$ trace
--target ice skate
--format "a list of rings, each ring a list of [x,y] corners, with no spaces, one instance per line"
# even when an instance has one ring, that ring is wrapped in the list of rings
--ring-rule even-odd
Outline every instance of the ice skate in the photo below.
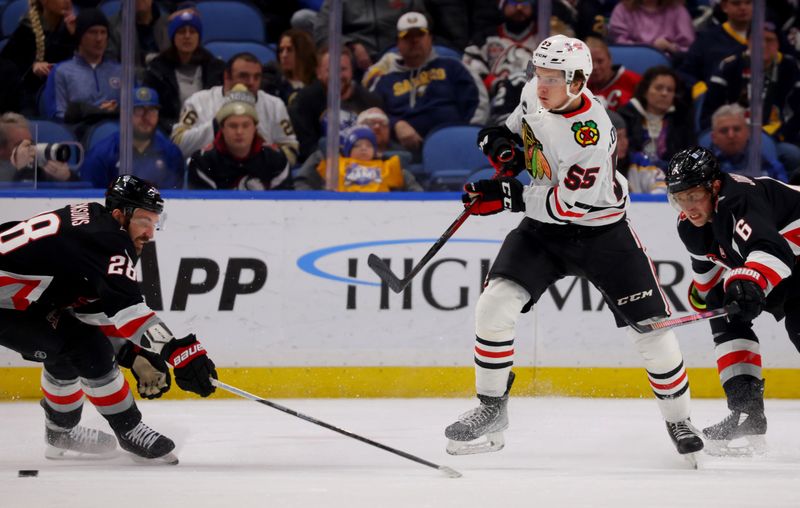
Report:
[[[130,430],[124,433],[117,433],[117,437],[121,448],[133,454],[134,460],[141,463],[152,464],[164,463],[166,464],[175,465],[179,462],[177,456],[171,453],[175,446],[173,441],[150,428],[142,422],[139,422],[137,426]]]
[[[460,455],[484,453],[498,451],[504,447],[504,439],[503,432],[508,426],[508,416],[507,407],[509,395],[509,391],[514,379],[514,372],[509,373],[508,387],[503,397],[493,397],[478,395],[480,406],[461,415],[458,420],[445,429],[445,435],[449,440],[446,450],[450,455]],[[483,436],[487,438],[482,441],[477,441]]]
[[[717,456],[749,456],[766,453],[765,435],[767,430],[767,419],[762,411],[754,411],[749,413],[733,410],[728,416],[718,423],[702,430],[708,444],[707,453]]]
[[[690,420],[688,419],[678,422],[666,422],[666,426],[669,434],[678,452],[697,470],[698,465],[697,456],[696,454],[704,448],[704,444],[698,432],[692,424]]]
[[[45,436],[46,445],[45,457],[52,460],[82,458],[90,458],[99,459],[110,458],[116,455],[116,440],[112,435],[93,429],[78,425],[70,429],[64,429],[47,422]]]

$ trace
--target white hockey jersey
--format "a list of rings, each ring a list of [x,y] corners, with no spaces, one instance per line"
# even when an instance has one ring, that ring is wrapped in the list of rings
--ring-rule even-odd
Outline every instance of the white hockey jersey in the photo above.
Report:
[[[575,224],[585,226],[600,226],[617,222],[624,217],[628,203],[628,186],[626,178],[615,170],[616,133],[605,110],[589,90],[583,91],[580,109],[564,114],[552,113],[540,107],[536,91],[536,77],[523,87],[520,103],[506,121],[507,127],[523,139],[526,169],[532,175],[532,183],[524,191],[526,215],[537,221],[554,224]]]
[[[215,115],[224,103],[223,86],[218,86],[196,92],[184,102],[179,121],[173,126],[171,138],[187,158],[213,141],[215,133],[213,123]],[[278,146],[292,165],[296,163],[299,144],[295,134],[285,105],[282,100],[259,90],[255,106],[258,117],[258,132],[267,144]]]

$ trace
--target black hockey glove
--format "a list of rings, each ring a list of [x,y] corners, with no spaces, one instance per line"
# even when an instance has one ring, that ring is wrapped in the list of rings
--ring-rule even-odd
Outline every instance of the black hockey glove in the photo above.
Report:
[[[523,184],[515,178],[502,177],[490,180],[480,180],[476,182],[467,183],[464,187],[465,192],[462,196],[462,201],[466,204],[472,203],[473,199],[478,199],[470,209],[470,213],[476,215],[492,215],[506,209],[515,212],[525,211],[525,205],[523,199]]]
[[[130,342],[126,342],[122,347],[117,355],[117,361],[120,366],[129,369],[137,382],[137,390],[141,397],[149,399],[159,398],[171,388],[171,376],[167,365],[158,354],[143,349]]]
[[[516,148],[518,144],[519,137],[512,132],[504,125],[485,127],[479,131],[478,136],[477,143],[479,147],[488,158],[500,177],[509,177],[518,175],[524,168],[524,158],[521,151]]]
[[[749,322],[755,319],[763,310],[766,304],[765,290],[767,286],[767,280],[761,273],[754,269],[746,267],[732,269],[727,275],[724,284],[725,291],[724,302],[725,306],[734,302],[739,305],[739,312],[730,317],[732,321]]]
[[[206,398],[217,389],[210,383],[209,377],[218,378],[213,361],[207,356],[206,351],[196,338],[193,333],[181,339],[174,339],[165,345],[161,352],[162,359],[173,366],[175,380],[178,386],[185,391],[189,391]]]

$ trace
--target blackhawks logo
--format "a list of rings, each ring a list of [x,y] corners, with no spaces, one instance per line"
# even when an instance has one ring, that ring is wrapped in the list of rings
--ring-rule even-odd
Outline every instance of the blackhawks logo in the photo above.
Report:
[[[535,136],[532,129],[523,118],[522,125],[522,134],[525,158],[525,165],[533,179],[551,178],[552,174],[550,166],[542,152],[542,144]]]
[[[571,129],[574,133],[574,139],[580,146],[585,147],[591,145],[596,145],[599,139],[599,132],[597,128],[597,124],[591,120],[584,122],[575,122],[571,127]]]

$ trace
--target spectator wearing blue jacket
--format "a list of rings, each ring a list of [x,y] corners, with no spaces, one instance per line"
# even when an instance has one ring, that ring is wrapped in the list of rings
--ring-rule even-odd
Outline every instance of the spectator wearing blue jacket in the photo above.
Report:
[[[481,125],[487,121],[489,112],[488,95],[483,84],[477,76],[473,75],[461,61],[453,58],[439,57],[433,49],[433,43],[427,20],[423,14],[416,12],[408,12],[399,18],[397,25],[398,37],[398,54],[388,53],[367,72],[365,83],[371,90],[382,97],[396,139],[409,151],[418,152],[426,135],[436,127],[448,123],[467,123]]]
[[[78,48],[72,59],[59,64],[54,73],[55,87],[55,117],[68,123],[89,122],[117,114],[121,80],[121,67],[119,63],[110,60],[104,57],[108,43],[108,21],[102,11],[90,8],[82,10],[77,16],[75,32],[75,37],[78,42]]]
[[[141,87],[134,90],[132,123],[133,129],[133,167],[124,173],[133,174],[151,182],[161,189],[182,188],[184,180],[184,163],[180,149],[157,129],[159,118],[159,98],[154,89]],[[120,134],[117,132],[101,140],[91,147],[80,170],[81,179],[92,182],[93,187],[106,188],[119,174]]]
[[[788,179],[786,168],[777,160],[775,153],[771,153],[766,145],[762,143],[761,158],[761,168],[753,168],[748,165],[749,155],[750,126],[747,120],[747,111],[738,104],[727,104],[719,108],[712,116],[711,146],[710,148],[718,160],[723,172],[739,174],[753,178],[763,176],[767,176],[786,183]]]

